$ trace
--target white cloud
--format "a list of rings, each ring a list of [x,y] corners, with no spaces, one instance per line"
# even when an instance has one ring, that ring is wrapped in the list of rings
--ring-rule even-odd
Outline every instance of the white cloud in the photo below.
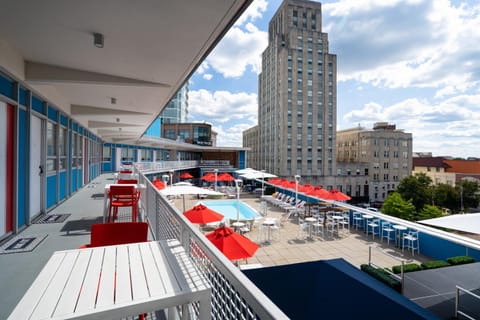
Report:
[[[244,29],[235,26],[230,29],[222,40],[208,57],[207,62],[214,70],[220,73],[227,78],[237,78],[242,76],[249,66],[252,72],[260,73],[261,69],[261,53],[266,47],[268,42],[267,37],[267,32],[261,31],[251,23],[247,23]]]
[[[248,93],[242,92],[238,93],[234,93],[226,91],[221,91],[211,92],[203,89],[196,91],[189,91],[189,115],[195,119],[224,123],[233,120],[245,120],[250,122],[251,118],[256,118],[258,106],[257,101],[257,94],[253,93]]]
[[[478,83],[480,64],[478,57],[480,53],[480,47],[471,44],[480,42],[480,8],[478,4],[469,6],[465,4],[455,7],[447,0],[392,1],[375,0],[348,0],[337,3],[325,4],[323,8],[325,31],[329,33],[330,52],[338,55],[338,81],[344,81],[350,79],[370,83],[375,86],[395,88],[413,86],[439,88],[440,94],[454,94]],[[441,91],[443,86],[451,86],[449,90]]]
[[[252,126],[245,123],[238,123],[238,124],[228,127],[222,125],[218,126],[214,126],[212,129],[218,133],[217,138],[217,146],[232,147],[242,147],[242,132],[251,127]]]
[[[266,11],[267,7],[267,1],[265,0],[254,0],[247,9],[237,21],[236,20],[235,26],[239,26],[244,24],[245,22],[249,21],[253,22],[254,21],[262,18],[263,17],[263,13]]]
[[[211,74],[203,74],[203,79],[207,80],[211,80],[213,77],[213,75]]]
[[[426,100],[420,100],[415,98],[407,99],[389,106],[383,106],[374,102],[367,104],[360,110],[354,110],[344,115],[344,120],[350,123],[361,123],[363,127],[372,128],[374,122],[385,121],[395,124],[400,128],[413,134],[414,151],[434,151],[439,155],[475,156],[480,157],[480,148],[478,148],[478,142],[480,138],[480,106],[480,95],[463,95],[444,100],[437,104],[433,104]]]
[[[205,61],[203,62],[202,62],[200,66],[197,68],[196,72],[198,72],[200,74],[204,74],[209,68],[209,66],[207,62]]]

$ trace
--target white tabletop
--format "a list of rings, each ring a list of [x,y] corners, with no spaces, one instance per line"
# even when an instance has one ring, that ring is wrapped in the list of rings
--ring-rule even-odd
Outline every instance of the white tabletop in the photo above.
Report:
[[[245,223],[238,221],[234,222],[231,224],[233,227],[241,227],[245,226]]]
[[[363,214],[362,217],[366,219],[370,219],[374,217],[373,216],[368,214]]]
[[[209,286],[203,277],[197,270],[177,240],[169,240],[158,242],[148,242],[123,245],[61,251],[55,252],[25,294],[8,319],[117,319],[200,301],[200,319],[210,319],[211,308],[210,304],[211,294]]]
[[[408,228],[406,226],[400,225],[392,225],[392,228],[399,230],[407,230]]]
[[[266,219],[261,223],[264,225],[271,226],[275,225],[275,223],[276,221],[272,219]]]
[[[314,222],[318,221],[318,219],[313,217],[309,217],[305,218],[305,221],[310,222]]]

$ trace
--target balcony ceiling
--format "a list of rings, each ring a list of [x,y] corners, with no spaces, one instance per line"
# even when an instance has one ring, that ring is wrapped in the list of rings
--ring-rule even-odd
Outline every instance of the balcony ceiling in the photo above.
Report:
[[[34,1],[22,0],[0,0],[0,45],[5,42],[25,60],[25,81],[33,88],[57,98],[54,102],[62,105],[73,118],[106,141],[113,142],[129,142],[138,140],[180,87],[185,82],[252,0],[177,0],[173,1],[89,0],[75,1],[53,0]],[[95,47],[93,33],[104,34],[104,48]]]

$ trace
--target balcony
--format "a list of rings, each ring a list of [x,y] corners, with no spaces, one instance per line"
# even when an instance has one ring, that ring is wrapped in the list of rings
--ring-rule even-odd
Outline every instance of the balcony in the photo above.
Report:
[[[444,256],[462,255],[466,253],[479,259],[480,242],[386,216],[379,213],[367,212],[374,216],[421,230],[420,255],[411,253],[366,235],[360,230],[351,229],[349,235],[327,239],[316,237],[312,239],[298,238],[298,221],[294,218],[283,222],[279,239],[266,244],[259,239],[258,228],[246,235],[253,240],[263,243],[261,247],[248,262],[251,266],[260,265],[273,273],[275,266],[290,267],[318,260],[344,259],[354,267],[371,261],[377,265],[390,268],[403,260],[407,262],[421,262],[438,259]],[[143,218],[149,222],[152,240],[176,239],[181,243],[199,271],[203,273],[212,286],[212,310],[211,317],[215,319],[282,319],[288,316],[279,307],[242,272],[241,268],[245,268],[246,261],[240,261],[240,268],[224,257],[204,236],[197,227],[184,218],[180,211],[182,199],[174,199],[173,205],[157,191],[143,174],[139,172],[140,182],[146,184],[147,188],[141,197]],[[19,254],[0,255],[1,281],[4,288],[11,288],[9,295],[2,295],[0,318],[6,318],[41,270],[54,251],[77,248],[89,241],[90,224],[100,222],[103,203],[97,195],[103,193],[103,185],[112,179],[112,175],[102,175],[54,210],[48,214],[70,213],[71,215],[64,224],[34,224],[26,229],[22,234],[49,234],[33,251]],[[258,197],[243,193],[241,197],[260,212],[261,204]],[[281,217],[283,210],[268,207],[268,216]],[[368,304],[367,297],[355,296],[356,303]],[[342,205],[346,210],[366,212],[366,210],[346,205]],[[192,206],[197,200],[187,198],[187,207]],[[346,288],[340,289],[333,295],[346,294]],[[199,306],[193,305],[192,314],[197,314]],[[320,286],[321,290],[327,286],[326,282]],[[329,308],[323,304],[320,308]],[[156,317],[151,312],[150,317]]]

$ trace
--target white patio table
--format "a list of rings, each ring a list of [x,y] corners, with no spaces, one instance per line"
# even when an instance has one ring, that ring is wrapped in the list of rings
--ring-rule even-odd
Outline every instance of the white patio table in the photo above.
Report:
[[[156,241],[121,245],[61,251],[55,252],[11,314],[8,319],[118,319],[159,310],[167,310],[169,317],[175,315],[175,306],[181,306],[185,315],[189,314],[189,303],[199,302],[199,319],[211,319],[211,290],[205,279],[197,270],[177,240]]]

